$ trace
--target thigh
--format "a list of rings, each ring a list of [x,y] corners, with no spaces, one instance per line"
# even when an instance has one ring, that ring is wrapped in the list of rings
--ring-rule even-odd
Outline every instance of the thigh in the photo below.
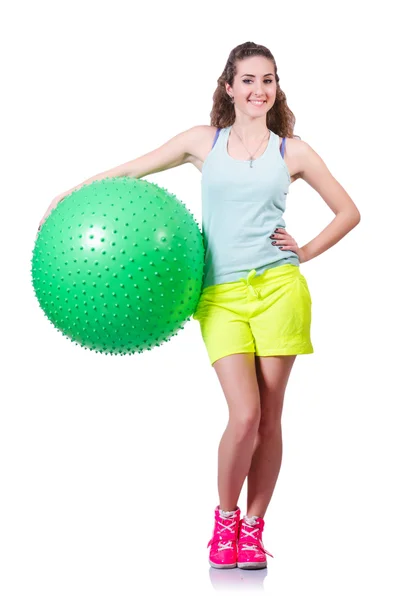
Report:
[[[220,292],[216,289],[203,295],[193,316],[195,320],[199,321],[202,337],[205,344],[211,365],[220,359],[230,355],[255,352],[255,345],[252,332],[247,317],[247,305],[245,299],[238,290],[238,286],[220,287]]]
[[[296,359],[296,355],[291,356],[270,356],[264,357],[256,356],[255,361],[258,387],[260,396],[261,416],[261,425],[267,427],[271,427],[281,421],[285,391],[292,368]]]
[[[237,421],[246,424],[257,426],[260,419],[260,396],[257,378],[254,353],[245,353],[241,354],[235,354],[224,357],[215,361],[214,367],[226,399],[228,405],[230,418],[235,422]]]
[[[282,277],[278,277],[275,271],[260,291],[261,297],[256,310],[249,320],[256,346],[256,356],[278,356],[314,353],[310,335],[311,323],[311,299],[309,290],[305,279],[297,266],[283,273]]]

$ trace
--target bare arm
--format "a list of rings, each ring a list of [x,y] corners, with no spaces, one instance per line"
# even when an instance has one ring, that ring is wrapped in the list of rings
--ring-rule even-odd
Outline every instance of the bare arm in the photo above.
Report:
[[[305,262],[319,255],[334,245],[339,241],[360,222],[361,216],[357,207],[346,191],[331,173],[322,159],[308,143],[300,141],[298,146],[300,167],[299,171],[303,180],[307,182],[322,198],[335,215],[331,223],[312,240],[300,248]]]
[[[150,152],[123,164],[89,178],[76,186],[54,198],[39,224],[39,229],[50,213],[62,199],[78,189],[95,181],[110,178],[129,176],[138,179],[152,173],[156,173],[188,163],[195,152],[196,145],[203,131],[208,126],[195,126],[185,131],[178,134],[159,147]]]
[[[159,172],[173,168],[189,162],[191,158],[195,153],[196,143],[199,139],[205,126],[195,126],[175,136],[161,146],[150,152],[122,165],[118,168],[123,168],[127,175],[136,178],[140,178],[150,174]]]

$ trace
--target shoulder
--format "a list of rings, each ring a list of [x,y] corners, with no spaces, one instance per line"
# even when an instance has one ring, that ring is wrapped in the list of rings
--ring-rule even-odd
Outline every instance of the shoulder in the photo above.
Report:
[[[217,129],[215,126],[207,125],[196,125],[188,130],[188,155],[187,162],[193,162],[198,159],[202,161],[204,156],[208,153],[212,145]]]
[[[200,144],[209,140],[213,138],[217,130],[216,126],[206,125],[196,125],[191,128],[187,131],[190,141],[194,144]]]
[[[328,170],[324,162],[315,150],[311,147],[309,143],[303,140],[295,138],[287,138],[290,145],[291,153],[294,158],[297,170],[301,178],[306,180],[306,175],[310,176],[311,173],[315,173],[319,176],[324,176]]]
[[[319,154],[313,149],[309,143],[299,139],[295,147],[295,157],[296,168],[299,173],[299,177],[316,190],[321,196],[329,195],[330,190],[335,190],[335,194],[340,193],[341,187],[336,180]]]
[[[207,125],[197,125],[192,127],[189,131],[190,131],[194,134],[199,135],[206,135],[204,134],[211,135],[209,134],[214,133],[218,130],[215,126]]]
[[[284,138],[285,140],[285,145],[286,153],[287,151],[290,155],[290,156],[295,158],[296,157],[303,151],[302,149],[305,142],[298,138],[283,137],[279,136],[280,147]]]
[[[289,163],[291,167],[291,171],[296,174],[294,179],[301,178],[308,160],[309,160],[311,148],[308,143],[297,137],[289,138],[291,137],[285,137],[285,158]],[[283,138],[279,138],[281,148]]]
[[[288,147],[291,153],[296,159],[301,161],[303,165],[308,161],[314,158],[312,157],[318,156],[314,149],[310,146],[308,142],[298,138],[286,138],[287,140]]]

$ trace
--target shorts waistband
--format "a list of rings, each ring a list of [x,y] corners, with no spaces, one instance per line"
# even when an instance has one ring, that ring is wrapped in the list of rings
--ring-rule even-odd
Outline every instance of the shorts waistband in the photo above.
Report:
[[[213,295],[218,293],[222,294],[224,290],[231,289],[244,284],[249,294],[257,298],[262,298],[260,291],[268,277],[271,281],[274,275],[277,276],[289,273],[297,269],[299,272],[299,266],[287,262],[286,264],[264,270],[262,273],[258,274],[256,269],[249,270],[247,277],[243,277],[231,282],[226,282],[204,287],[202,290],[202,294],[209,294]],[[255,286],[251,285],[256,277]]]
[[[246,284],[248,290],[254,297],[259,298],[261,297],[260,294],[259,290],[255,289],[252,285],[251,283],[253,279],[256,275],[256,270],[254,269],[249,272],[247,277],[245,278],[239,278],[241,282]]]

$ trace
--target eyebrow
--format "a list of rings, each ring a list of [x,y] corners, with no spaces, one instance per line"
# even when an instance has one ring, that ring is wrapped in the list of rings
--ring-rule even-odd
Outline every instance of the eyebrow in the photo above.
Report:
[[[256,76],[252,74],[251,74],[245,74],[241,76],[243,77],[247,76],[254,77]],[[271,75],[273,75],[273,73],[267,73],[269,74],[265,74],[264,77]]]

